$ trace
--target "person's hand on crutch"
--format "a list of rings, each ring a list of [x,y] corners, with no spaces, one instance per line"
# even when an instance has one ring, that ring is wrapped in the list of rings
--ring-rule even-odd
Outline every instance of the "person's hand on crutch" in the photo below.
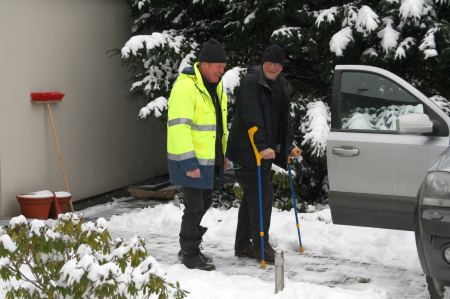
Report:
[[[302,153],[300,148],[296,146],[290,151],[289,156],[293,158],[299,158],[301,156],[301,152]]]

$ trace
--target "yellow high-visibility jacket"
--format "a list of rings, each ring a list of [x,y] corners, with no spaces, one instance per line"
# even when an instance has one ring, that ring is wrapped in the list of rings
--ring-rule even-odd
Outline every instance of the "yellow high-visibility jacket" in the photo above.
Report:
[[[186,68],[178,77],[172,89],[168,103],[168,118],[167,151],[170,180],[173,185],[181,185],[187,187],[202,189],[212,189],[214,178],[215,147],[216,137],[216,111],[212,100],[202,80],[197,62],[193,67]],[[227,126],[227,96],[224,90],[222,80],[217,87],[217,94],[220,102],[223,124],[222,149],[225,154],[228,133]],[[186,175],[186,171],[192,170],[200,168],[201,178],[191,178]]]

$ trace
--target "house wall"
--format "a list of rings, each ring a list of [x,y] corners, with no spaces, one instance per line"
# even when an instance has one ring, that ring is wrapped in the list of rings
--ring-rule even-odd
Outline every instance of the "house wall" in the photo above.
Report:
[[[108,55],[108,51],[122,46],[130,35],[131,22],[125,0],[16,0],[12,1],[0,1],[0,79],[1,83],[0,110],[0,217],[19,215],[19,207],[15,198],[16,194],[46,189],[56,191],[65,189],[50,127],[50,121],[45,105],[30,103],[30,91],[60,91],[66,94],[62,102],[52,106],[61,143],[65,166],[74,200],[77,200],[123,187],[166,172],[165,145],[165,130],[163,125],[156,120],[143,121],[137,119],[137,114],[143,103],[129,97],[129,74],[121,63],[120,57]]]

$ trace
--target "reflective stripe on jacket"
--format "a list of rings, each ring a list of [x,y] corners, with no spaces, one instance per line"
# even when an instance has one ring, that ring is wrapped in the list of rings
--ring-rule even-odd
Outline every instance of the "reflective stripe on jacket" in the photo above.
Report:
[[[213,189],[214,173],[216,128],[216,111],[212,100],[204,84],[198,66],[198,62],[194,66],[186,69],[179,75],[172,89],[168,103],[168,122],[167,147],[168,165],[170,178],[172,185],[181,185],[187,187],[203,189]],[[221,80],[217,87],[217,94],[220,101],[222,113],[223,126],[222,149],[225,154],[227,137],[228,133],[227,128],[227,98],[226,93],[223,89],[223,84]],[[201,178],[191,178],[186,175],[186,171],[193,170],[200,167]]]

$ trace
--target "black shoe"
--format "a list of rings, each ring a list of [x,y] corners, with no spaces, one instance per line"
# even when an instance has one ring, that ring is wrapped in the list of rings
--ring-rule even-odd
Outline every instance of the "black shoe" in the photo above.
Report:
[[[211,263],[213,262],[213,258],[207,255],[206,255],[200,251],[199,256],[207,263]]]
[[[254,249],[254,247],[250,244],[240,248],[236,248],[235,251],[235,256],[240,257],[245,257],[255,259],[260,259],[260,255],[258,251]]]
[[[250,244],[242,248],[235,249],[235,256],[242,257],[246,257],[258,260],[261,260],[261,256],[260,251],[255,249],[252,244]],[[272,248],[270,244],[265,246],[264,253],[264,259],[267,264],[274,264],[274,256],[275,256],[273,248]]]
[[[199,250],[199,251],[198,255],[207,263],[211,263],[213,262],[213,258],[207,255],[206,255]],[[178,258],[181,262],[182,260],[182,250],[180,250],[178,254]]]
[[[266,262],[273,265],[275,257],[275,252],[270,243],[266,243],[264,247],[264,253],[265,257],[264,257]]]
[[[179,257],[181,258],[181,261],[187,268],[192,269],[196,269],[208,271],[211,271],[216,269],[214,265],[210,263],[205,262],[203,258],[199,255],[201,254],[196,255],[192,255],[184,254],[184,253],[180,251]]]

